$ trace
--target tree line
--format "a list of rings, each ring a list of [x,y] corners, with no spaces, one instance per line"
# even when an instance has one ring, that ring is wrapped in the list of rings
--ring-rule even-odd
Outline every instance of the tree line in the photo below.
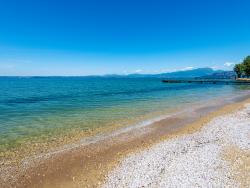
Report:
[[[236,73],[237,77],[237,78],[250,77],[250,56],[248,56],[242,61],[244,62],[235,65],[234,68],[234,72]]]

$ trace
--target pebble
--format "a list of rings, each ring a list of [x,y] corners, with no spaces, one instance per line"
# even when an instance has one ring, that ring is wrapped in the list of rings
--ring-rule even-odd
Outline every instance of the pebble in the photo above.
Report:
[[[250,141],[249,137],[250,133],[250,103],[243,110],[215,118],[204,126],[200,131],[195,133],[177,137],[170,140],[167,140],[155,145],[152,147],[138,153],[132,154],[123,160],[119,166],[109,173],[103,186],[103,188],[120,188],[127,187],[131,188],[146,187],[156,187],[160,188],[171,187],[237,187],[241,186],[234,180],[232,170],[229,163],[221,158],[223,152],[226,147],[235,146],[242,150],[250,151]]]

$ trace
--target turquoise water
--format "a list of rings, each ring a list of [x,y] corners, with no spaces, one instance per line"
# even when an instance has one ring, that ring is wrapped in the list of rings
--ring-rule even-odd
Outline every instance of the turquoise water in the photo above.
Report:
[[[212,99],[217,97],[236,94],[250,88],[245,87],[228,85],[184,84],[163,84],[160,79],[150,78],[114,78],[92,77],[0,77],[0,150],[10,148],[31,139],[52,136],[56,134],[66,133],[72,130],[86,130],[94,128],[119,124],[123,125],[140,120],[154,113],[169,109],[173,109],[179,106],[199,101]]]

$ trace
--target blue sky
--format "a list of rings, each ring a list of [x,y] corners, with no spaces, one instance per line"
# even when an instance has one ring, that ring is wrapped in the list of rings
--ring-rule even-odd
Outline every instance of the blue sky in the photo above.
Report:
[[[105,74],[153,73],[166,72],[202,67],[212,67],[216,69],[232,69],[232,64],[240,61],[246,56],[250,54],[250,17],[249,10],[250,0],[126,0],[63,0],[59,1],[55,0],[15,0],[0,0],[0,75],[82,75]]]

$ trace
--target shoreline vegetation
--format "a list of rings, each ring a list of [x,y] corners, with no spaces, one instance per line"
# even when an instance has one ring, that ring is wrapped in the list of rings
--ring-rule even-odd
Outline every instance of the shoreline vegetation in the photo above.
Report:
[[[179,114],[174,115],[154,123],[152,125],[136,128],[111,137],[108,137],[103,140],[84,145],[77,145],[71,148],[65,148],[62,150],[35,158],[30,158],[13,167],[5,168],[1,167],[0,172],[0,182],[3,187],[61,187],[100,187],[105,181],[109,173],[129,154],[138,152],[151,147],[157,143],[184,135],[194,133],[198,131],[206,124],[216,117],[242,109],[246,103],[249,103],[249,95],[246,96],[231,102],[219,101],[215,100],[209,104],[191,109]]]
[[[234,68],[234,72],[236,73],[237,77],[236,79],[245,80],[249,80],[250,74],[250,56],[248,56],[242,61],[244,62],[235,65]]]

